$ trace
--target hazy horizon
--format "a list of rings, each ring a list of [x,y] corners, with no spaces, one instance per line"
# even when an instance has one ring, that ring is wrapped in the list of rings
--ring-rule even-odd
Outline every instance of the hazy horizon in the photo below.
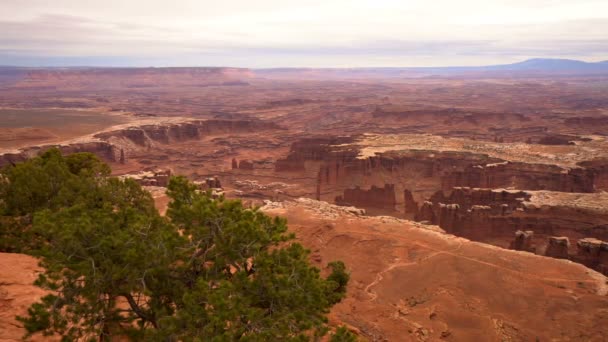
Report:
[[[0,5],[0,65],[27,66],[93,66],[110,67],[225,66],[251,68],[296,67],[415,67],[482,66],[514,63],[533,58],[564,58],[594,62],[608,59],[608,2],[593,0],[570,1],[558,0],[522,1],[492,1],[464,0],[457,3],[446,0],[430,2],[385,0],[371,1],[349,0],[288,2],[275,0],[248,1],[238,0],[220,4],[209,1],[180,0],[169,3],[162,1],[93,1],[59,0],[51,2],[36,0],[5,0]]]
[[[247,67],[227,65],[179,65],[167,66],[145,65],[97,65],[93,64],[55,65],[18,65],[0,64],[0,67],[9,68],[51,68],[49,69],[58,68],[58,69],[65,68],[238,68],[255,70],[270,69],[440,69],[481,68],[515,64],[522,63],[535,59],[552,60],[559,60],[590,63],[608,62],[608,60],[588,61],[583,60],[565,59],[547,57],[545,58],[532,58],[528,60],[524,60],[506,64],[478,65],[474,65],[464,66],[460,65],[424,66],[407,66],[403,65],[399,66],[362,66],[348,67],[334,66],[324,67],[292,66],[270,67]]]

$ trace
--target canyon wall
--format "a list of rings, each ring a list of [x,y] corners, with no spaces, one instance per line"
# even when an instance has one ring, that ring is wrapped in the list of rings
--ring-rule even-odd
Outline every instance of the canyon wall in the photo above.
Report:
[[[594,238],[585,238],[577,241],[577,254],[571,257],[572,260],[583,264],[598,271],[608,275],[608,242],[599,240]]]
[[[502,239],[510,241],[517,230],[532,230],[535,234],[535,238],[544,240],[539,244],[546,247],[548,236],[565,236],[572,240],[576,240],[588,237],[593,237],[601,239],[608,239],[608,214],[587,210],[566,205],[537,205],[529,201],[532,193],[523,191],[463,188],[455,188],[446,196],[441,190],[423,204],[416,219],[420,221],[427,221],[440,226],[448,232],[475,240],[482,241],[492,238]]]
[[[586,257],[577,257],[581,249],[577,242],[587,238],[608,240],[608,214],[581,207],[573,206],[566,200],[562,203],[539,204],[530,200],[536,192],[559,198],[559,193],[588,194],[602,190],[608,182],[608,163],[601,161],[582,163],[572,169],[552,165],[505,161],[482,154],[460,152],[409,150],[361,155],[356,143],[349,143],[347,138],[323,138],[307,139],[294,143],[288,156],[275,164],[275,173],[294,173],[308,175],[315,188],[317,199],[367,209],[369,213],[388,214],[437,225],[452,234],[503,247],[574,260],[601,271],[603,254],[591,248]]]
[[[517,162],[504,162],[482,165],[468,165],[465,170],[452,172],[448,177],[444,178],[443,189],[447,189],[457,186],[462,186],[478,188],[509,188],[531,190],[545,190],[567,192],[594,192],[594,173],[586,169],[573,169],[567,170],[557,166],[544,164],[533,164]]]
[[[346,189],[343,196],[336,196],[335,203],[339,205],[354,206],[364,208],[380,208],[393,210],[396,204],[396,199],[394,185],[390,184],[386,184],[383,188],[372,186],[369,190],[365,190],[358,187],[351,189]]]
[[[595,160],[587,161],[577,164],[593,176],[593,187],[594,191],[608,191],[608,160],[604,159],[597,159]]]
[[[217,120],[198,120],[172,124],[146,125],[106,132],[95,135],[95,138],[111,142],[117,145],[127,145],[135,148],[140,147],[149,147],[155,144],[168,144],[200,139],[206,136],[233,133],[240,133],[255,132],[263,130],[268,130],[281,129],[276,123],[257,120]]]
[[[275,123],[257,120],[218,120],[198,120],[172,124],[146,125],[105,132],[97,134],[88,142],[59,145],[49,145],[26,148],[14,153],[7,153],[0,156],[0,166],[17,163],[37,155],[41,152],[55,146],[59,148],[64,154],[79,152],[90,152],[96,154],[105,161],[125,163],[131,153],[153,149],[158,144],[171,144],[202,139],[208,136],[225,134],[259,132],[258,131],[283,129]]]
[[[595,210],[572,206],[568,203],[547,205],[539,205],[530,200],[534,192],[488,189],[475,189],[458,187],[454,189],[447,195],[440,191],[423,203],[415,218],[419,221],[438,225],[449,233],[469,239],[488,243],[506,248],[525,251],[557,258],[569,259],[583,264],[604,273],[608,272],[608,243],[602,241],[608,240],[608,213]]]
[[[18,152],[14,153],[8,153],[0,155],[0,167],[17,163],[22,162],[39,154],[53,147],[58,147],[63,154],[70,154],[80,152],[89,152],[95,154],[105,161],[118,162],[121,160],[121,151],[120,147],[115,146],[107,142],[101,141],[93,141],[91,142],[77,143],[66,145],[49,145],[33,147],[22,149]]]
[[[597,163],[569,169],[553,165],[516,162],[507,161],[485,155],[465,152],[411,150],[382,152],[367,156],[360,156],[357,145],[352,143],[352,139],[336,137],[307,138],[293,143],[287,157],[276,161],[274,170],[278,173],[299,173],[315,180],[314,186],[318,199],[334,203],[336,198],[346,199],[353,194],[344,192],[356,189],[382,188],[390,184],[395,188],[395,209],[406,216],[416,213],[414,207],[428,199],[438,191],[450,192],[454,187],[518,189],[527,190],[545,190],[567,192],[589,193],[604,189],[608,184],[608,163]],[[368,200],[364,207],[379,207]],[[387,209],[392,209],[393,205],[389,200]]]

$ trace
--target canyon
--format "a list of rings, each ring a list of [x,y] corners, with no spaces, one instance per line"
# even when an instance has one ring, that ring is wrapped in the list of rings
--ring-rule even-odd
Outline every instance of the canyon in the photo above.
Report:
[[[0,114],[31,111],[21,122],[0,125],[0,149],[0,166],[9,167],[56,145],[63,153],[92,152],[108,163],[116,176],[134,178],[153,194],[159,211],[166,211],[165,188],[170,175],[184,175],[215,195],[238,199],[273,215],[285,216],[300,241],[312,251],[311,260],[320,267],[328,260],[343,259],[352,275],[347,298],[330,312],[331,322],[346,325],[363,338],[374,341],[487,340],[575,340],[600,341],[606,336],[608,273],[608,77],[605,73],[495,72],[466,72],[426,75],[416,71],[365,70],[194,68],[128,68],[0,69]],[[25,303],[42,295],[27,285],[37,261],[27,256],[0,254],[0,265],[17,265],[0,273],[0,302],[12,323],[0,325],[0,340],[17,340],[21,328],[9,317],[24,313]],[[59,117],[54,120],[36,120],[38,113]],[[81,117],[91,117],[95,124],[87,126]],[[19,280],[19,266],[26,271]],[[79,114],[81,119],[64,119]]]

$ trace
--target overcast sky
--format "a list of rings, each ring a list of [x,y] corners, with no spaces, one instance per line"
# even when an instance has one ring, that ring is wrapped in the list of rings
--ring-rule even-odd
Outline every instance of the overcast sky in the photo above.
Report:
[[[508,63],[534,57],[572,58],[593,61],[608,59],[608,0],[335,0],[313,1],[267,0],[0,0],[0,65],[17,65],[184,66],[297,67],[426,66],[479,65]]]

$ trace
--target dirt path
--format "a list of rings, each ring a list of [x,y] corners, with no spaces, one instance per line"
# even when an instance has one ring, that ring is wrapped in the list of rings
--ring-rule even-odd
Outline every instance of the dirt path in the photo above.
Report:
[[[441,250],[422,244],[417,244],[419,247],[435,251],[434,253],[415,261],[406,263],[402,262],[392,264],[382,271],[377,274],[374,281],[366,286],[364,290],[370,297],[370,301],[376,300],[378,296],[376,292],[371,289],[380,283],[384,279],[384,275],[396,268],[417,265],[434,257],[443,254],[468,260],[489,267],[495,268],[516,274],[524,278],[541,281],[566,282],[586,283],[596,285],[596,291],[598,295],[608,295],[608,285],[604,276],[594,271],[589,270],[591,279],[581,279],[561,278],[537,276],[509,268],[489,262],[470,257],[457,253],[464,244],[460,241],[458,246],[451,250]],[[402,237],[397,234],[385,233],[386,236]]]
[[[368,284],[364,290],[371,297],[370,301],[376,300],[378,296],[376,292],[371,290],[372,287],[376,286],[379,282],[383,280],[383,275],[398,267],[405,267],[419,264],[436,256],[442,254],[450,254],[455,255],[448,251],[437,251],[416,261],[404,263],[396,263],[391,265],[387,268],[377,274],[375,279],[372,283]],[[458,246],[451,251],[455,251],[459,250],[462,246],[462,242],[461,241]],[[421,247],[427,248],[429,247],[422,246]]]

